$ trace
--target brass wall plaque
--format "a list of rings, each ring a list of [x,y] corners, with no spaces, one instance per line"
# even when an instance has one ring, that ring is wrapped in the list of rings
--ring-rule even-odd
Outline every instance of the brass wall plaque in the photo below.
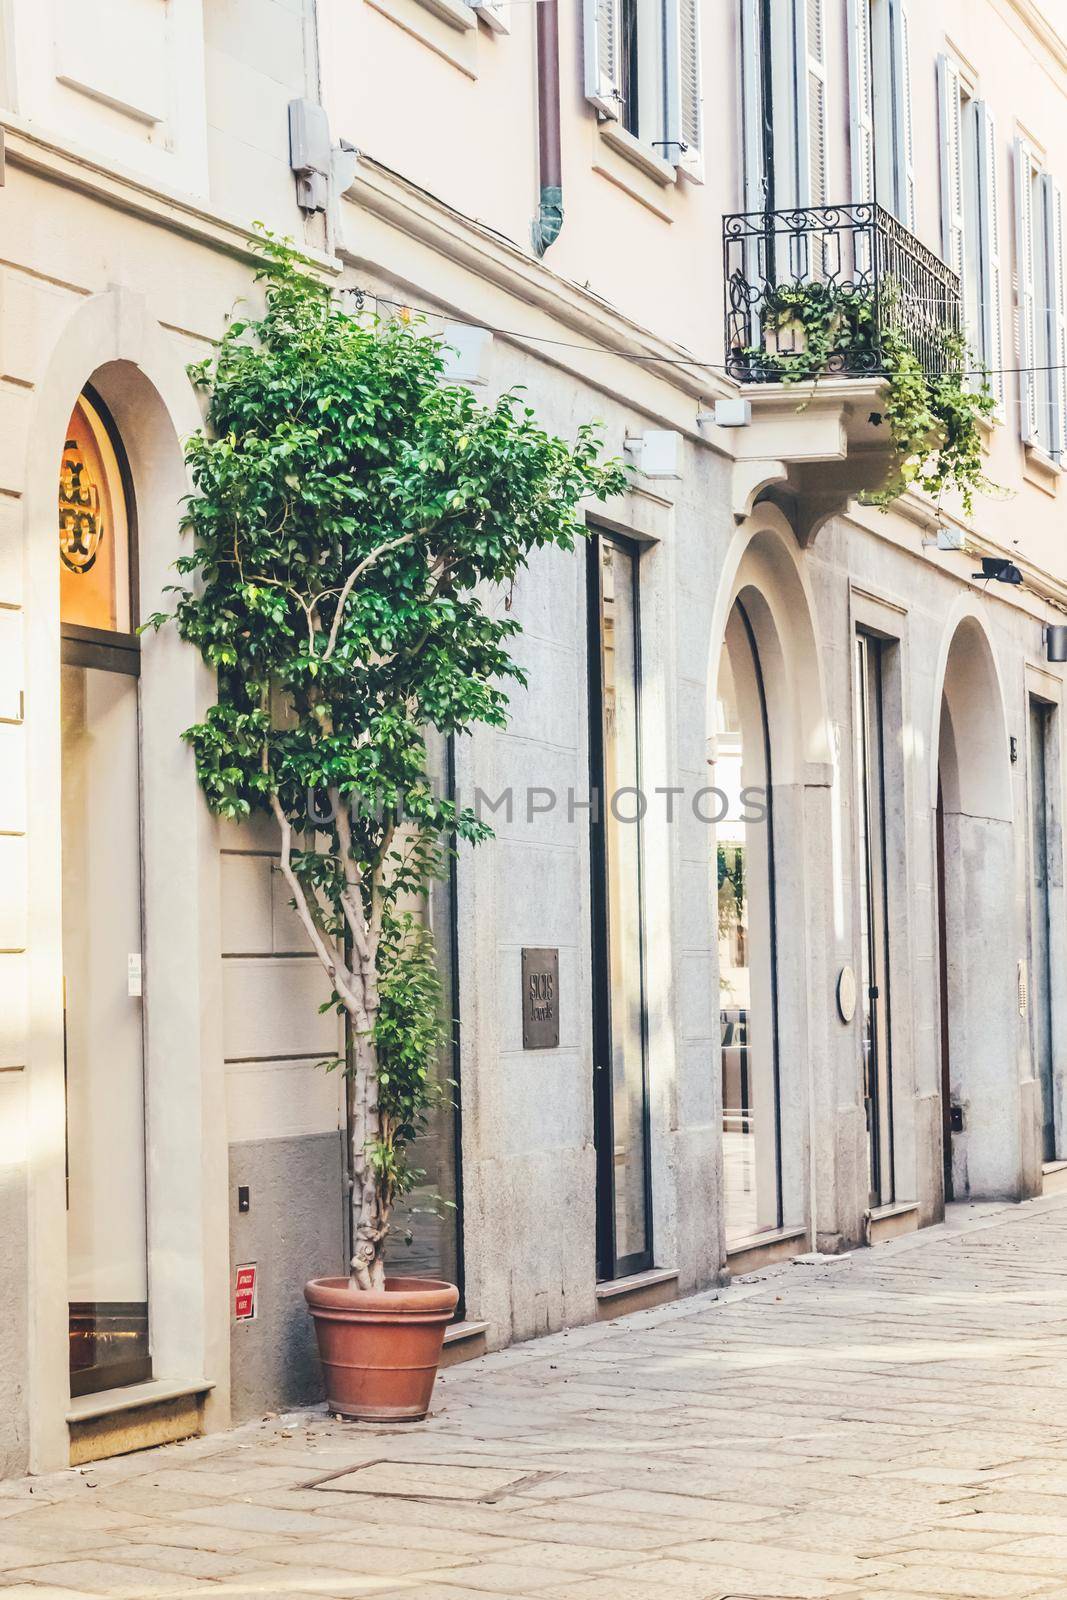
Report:
[[[556,1048],[559,1044],[559,949],[535,948],[522,948],[522,993],[523,1049]]]

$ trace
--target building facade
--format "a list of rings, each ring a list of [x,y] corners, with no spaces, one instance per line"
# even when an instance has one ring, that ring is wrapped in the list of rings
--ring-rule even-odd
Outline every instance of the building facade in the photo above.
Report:
[[[370,313],[420,315],[448,349],[449,375],[489,398],[516,387],[557,433],[598,418],[608,450],[634,465],[632,491],[593,513],[582,549],[538,555],[507,596],[529,685],[513,695],[511,725],[430,752],[441,782],[484,810],[496,839],[461,856],[428,907],[457,1027],[441,1069],[458,1087],[424,1142],[425,1186],[393,1257],[460,1282],[463,1313],[448,1349],[468,1354],[702,1288],[782,1254],[849,1249],[940,1218],[946,1200],[1037,1194],[1066,1154],[1063,665],[1067,570],[1059,535],[1067,426],[1067,316],[1061,232],[1067,45],[1037,0],[539,0],[114,0],[88,36],[63,0],[0,5],[0,237],[0,1275],[10,1312],[0,1332],[0,1472],[43,1470],[320,1397],[302,1282],[344,1263],[342,1085],[315,1065],[339,1046],[318,973],[281,888],[271,827],[220,825],[206,813],[181,733],[211,699],[204,669],[169,630],[141,636],[181,547],[182,444],[202,415],[187,370],[251,296],[255,221],[298,240],[324,276]],[[926,357],[961,320],[998,400],[982,438],[991,490],[965,507],[910,487],[884,511],[861,500],[890,471],[885,383],[863,349],[807,390],[775,380],[785,327],[774,297],[814,283],[874,295],[891,278],[911,344]],[[523,1024],[531,980],[558,1000],[549,1029]]]

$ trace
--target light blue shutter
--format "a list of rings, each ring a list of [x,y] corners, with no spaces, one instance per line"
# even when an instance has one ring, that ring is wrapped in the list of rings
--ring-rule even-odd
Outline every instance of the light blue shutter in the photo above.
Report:
[[[665,72],[667,92],[667,146],[664,153],[684,173],[695,181],[703,181],[702,79],[700,49],[699,0],[665,0]]]
[[[1067,312],[1065,308],[1065,287],[1062,195],[1058,185],[1046,173],[1043,177],[1046,266],[1043,278],[1049,289],[1048,325],[1049,331],[1048,361],[1050,368],[1047,388],[1050,406],[1049,451],[1059,461],[1067,451],[1067,371]]]
[[[979,231],[981,280],[980,289],[980,330],[982,359],[990,370],[990,384],[999,408],[1003,408],[1005,396],[1002,311],[1002,274],[1000,244],[1000,212],[998,191],[996,124],[986,102],[976,101],[974,107],[977,134]]]
[[[872,72],[872,46],[870,0],[848,0],[848,42],[850,85],[850,156],[852,201],[856,204],[870,202],[874,196],[874,118]]]
[[[1037,391],[1033,369],[1037,345],[1033,201],[1032,190],[1033,155],[1027,140],[1018,137],[1015,142],[1016,279],[1017,346],[1020,393],[1020,433],[1024,442],[1034,443],[1038,436]]]
[[[908,9],[903,0],[889,0],[890,6],[893,93],[894,107],[896,212],[900,220],[913,232],[916,224],[914,150],[911,81],[910,24]]]
[[[618,120],[621,110],[621,88],[619,78],[619,55],[621,31],[620,0],[583,0],[585,96],[603,116]]]
[[[942,230],[942,249],[945,262],[960,278],[962,287],[965,267],[964,183],[961,84],[959,71],[955,63],[944,54],[938,57],[937,69],[941,178]]]

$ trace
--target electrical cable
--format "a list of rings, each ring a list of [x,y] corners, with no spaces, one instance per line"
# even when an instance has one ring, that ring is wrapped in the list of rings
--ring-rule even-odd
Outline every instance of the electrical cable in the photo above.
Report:
[[[612,355],[631,363],[698,368],[710,372],[728,373],[733,369],[726,363],[709,361],[696,356],[674,357],[626,352],[603,344],[580,343],[520,330],[498,327],[484,321],[475,321],[432,308],[417,306],[409,300],[401,301],[354,286],[346,286],[340,292],[368,297],[379,304],[420,316],[435,317],[457,326],[481,329],[496,336],[590,353]],[[959,368],[960,377],[974,377],[1006,375],[1033,375],[1067,370],[1067,363],[1051,363],[1042,365]],[[877,377],[890,375],[873,368],[866,376]],[[924,369],[926,377],[939,376],[937,372]]]

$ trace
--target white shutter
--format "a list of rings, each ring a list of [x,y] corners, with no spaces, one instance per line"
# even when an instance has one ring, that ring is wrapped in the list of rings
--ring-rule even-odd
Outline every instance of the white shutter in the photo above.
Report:
[[[621,110],[621,88],[619,80],[619,61],[621,30],[620,0],[583,0],[585,89],[586,98],[606,117],[618,120]]]
[[[1042,177],[1044,204],[1044,240],[1046,255],[1044,279],[1049,291],[1048,325],[1050,333],[1047,358],[1050,368],[1047,387],[1051,414],[1048,435],[1050,453],[1059,461],[1067,448],[1067,431],[1065,413],[1067,406],[1067,313],[1065,307],[1063,216],[1062,194],[1058,186],[1047,174]]]
[[[766,202],[766,175],[764,169],[763,122],[763,53],[766,42],[762,37],[760,0],[740,0],[740,73],[742,120],[742,161],[741,188],[743,209],[751,213],[763,210]]]
[[[508,24],[505,12],[505,0],[468,0],[471,9],[478,15],[496,32],[508,32]]]
[[[960,278],[962,288],[965,264],[964,183],[961,86],[959,70],[953,61],[945,55],[940,55],[937,64],[940,146],[942,222],[942,247],[944,260]]]
[[[781,0],[780,6],[770,6],[769,38],[763,41],[770,58],[772,139],[774,171],[771,177],[776,208],[784,209],[808,206],[810,202],[807,168],[808,126],[806,83],[806,0]]]
[[[699,17],[699,0],[665,0],[665,70],[667,90],[667,148],[664,154],[678,166],[680,171],[695,181],[703,181],[702,90]]]
[[[827,97],[825,0],[794,0],[794,33],[796,104],[796,147],[797,203],[802,206],[822,207],[827,203],[828,185],[827,160]]]
[[[872,81],[872,49],[870,0],[848,0],[848,40],[850,83],[850,144],[852,201],[857,204],[871,201],[874,197],[874,115]]]
[[[1031,147],[1025,139],[1015,140],[1016,281],[1017,350],[1020,394],[1020,433],[1025,442],[1036,442],[1038,432],[1037,417],[1037,391],[1033,369],[1037,345],[1036,330],[1034,239],[1034,224],[1031,183],[1032,165]]]
[[[978,100],[974,105],[977,135],[978,171],[977,180],[979,223],[980,297],[979,319],[982,357],[990,372],[990,385],[999,407],[1003,408],[1005,395],[1002,321],[1001,317],[1002,293],[999,202],[997,180],[997,145],[995,120],[986,103]]]
[[[915,180],[911,82],[910,25],[908,9],[903,0],[891,0],[891,41],[893,57],[893,73],[895,150],[896,212],[900,220],[913,232],[915,228]]]

